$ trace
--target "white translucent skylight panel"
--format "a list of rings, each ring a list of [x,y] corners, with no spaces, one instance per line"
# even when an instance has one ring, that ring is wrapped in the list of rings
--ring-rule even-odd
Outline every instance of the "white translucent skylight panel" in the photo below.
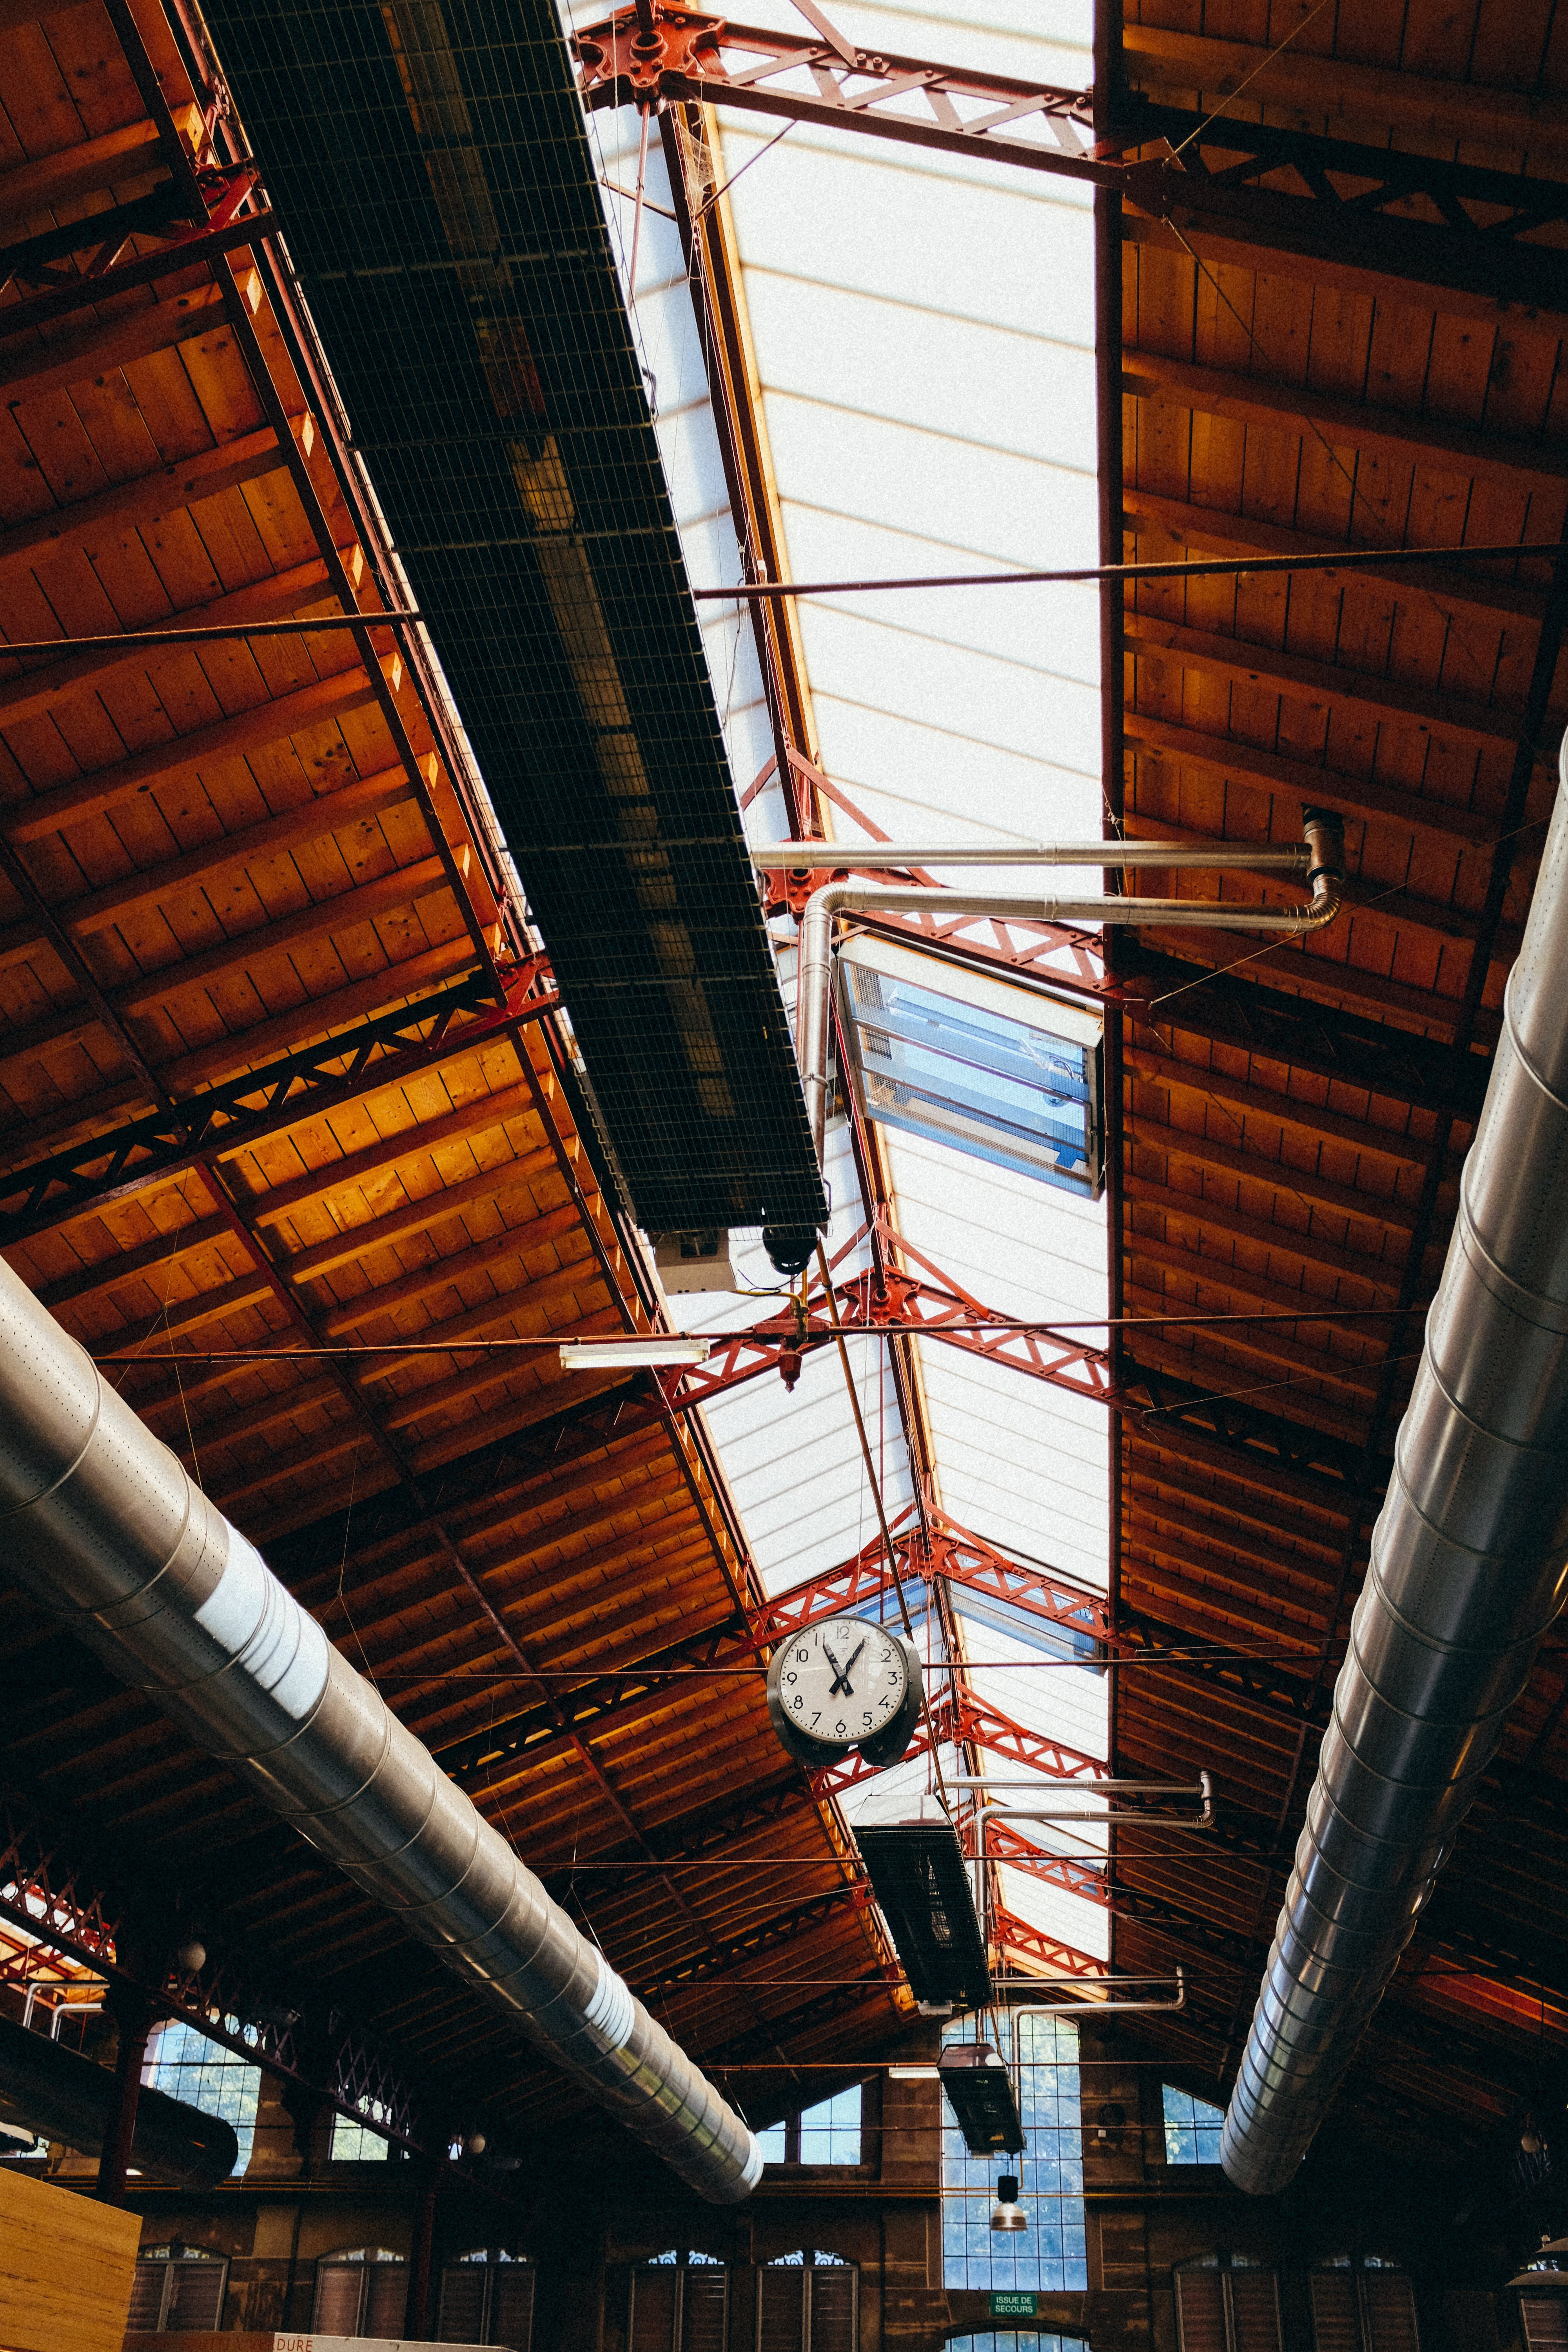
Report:
[[[1018,1919],[1092,1958],[1103,1960],[1110,1957],[1110,1913],[1104,1907],[1048,1884],[1022,1870],[1003,1865],[998,1872],[999,1890],[1004,1906]]]
[[[1101,1419],[1097,1453],[1093,1423],[1087,1420],[1075,1430],[1058,1407],[1074,1404],[1017,1373],[932,1342],[920,1341],[924,1381],[942,1473],[942,1503],[950,1517],[1002,1550],[1026,1552],[1088,1589],[1104,1590],[1109,1477],[1101,1406],[1076,1408]]]
[[[919,1818],[920,1800],[934,1790],[935,1780],[927,1753],[910,1758],[858,1782],[842,1793],[838,1802],[851,1825],[871,1818],[880,1822]],[[964,1769],[957,1749],[946,1744],[938,1751],[942,1772],[951,1794],[954,1776]]]
[[[1081,1753],[1102,1760],[1109,1753],[1109,1677],[1087,1666],[1079,1668],[1055,1663],[1043,1666],[1038,1663],[1042,1654],[1022,1640],[1013,1640],[994,1626],[963,1616],[963,1588],[953,1588],[953,1604],[961,1618],[963,1653],[971,1662],[967,1679],[976,1696],[1026,1730],[1058,1738]],[[986,1769],[996,1772],[1026,1771],[1027,1768],[994,1760]]]
[[[931,1255],[953,1280],[986,1304],[1012,1315],[1076,1318],[1105,1312],[1106,1208],[1099,1202],[973,1157],[959,1157],[934,1140],[900,1130],[884,1129],[898,1197],[900,1232]],[[963,997],[963,974],[932,962],[930,985],[954,997]],[[1041,1027],[1049,1027],[1050,1005],[1037,999]],[[1097,1329],[1083,1336],[1101,1342],[1104,1334]]]

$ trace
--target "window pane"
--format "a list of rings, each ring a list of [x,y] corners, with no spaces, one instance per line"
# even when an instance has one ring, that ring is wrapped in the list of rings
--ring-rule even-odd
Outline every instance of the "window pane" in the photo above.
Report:
[[[1077,2032],[1060,2018],[1026,2018],[1022,2021],[1020,2110],[1029,2146],[1024,2158],[971,2158],[952,2116],[944,2113],[942,2140],[944,2285],[986,2290],[1073,2290],[1087,2286]],[[988,2224],[995,2179],[1005,2168],[1017,2173],[1030,2227],[1017,2236],[992,2234]],[[945,2043],[973,2038],[972,2026],[947,2028]]]
[[[360,2333],[361,2294],[364,2278],[363,2269],[356,2264],[321,2263],[318,2264],[315,2302],[312,2318],[313,2333],[354,2336]]]
[[[1197,2100],[1170,2084],[1163,2084],[1163,2097],[1166,2163],[1171,2164],[1219,2163],[1223,2110]]]
[[[379,2263],[369,2268],[364,2333],[372,2336],[396,2338],[403,2335],[407,2305],[408,2277],[406,2264]]]
[[[330,2153],[331,2161],[367,2161],[388,2160],[391,2151],[390,2141],[371,2126],[339,2113],[333,2116]]]
[[[1280,2337],[1276,2279],[1272,2272],[1251,2268],[1232,2272],[1230,2282],[1235,2333],[1235,2352],[1279,2352]]]
[[[856,2272],[849,2267],[831,2268],[817,2267],[810,2273],[810,2352],[856,2352]]]
[[[535,2275],[531,2264],[516,2263],[497,2270],[493,2277],[489,2341],[510,2347],[510,2352],[530,2352]]]
[[[161,2326],[163,2291],[171,2266],[167,2263],[139,2261],[134,2273],[128,2326],[129,2330],[156,2332]]]
[[[1363,2284],[1371,2343],[1369,2352],[1418,2352],[1418,2339],[1413,2287],[1409,2278],[1394,2269],[1382,2267],[1369,2272]]]
[[[260,2084],[259,2069],[182,2022],[163,2026],[155,2036],[142,2077],[150,2086],[229,2123],[235,2129],[239,2145],[236,2173],[243,2171],[250,2156]]]
[[[1205,2267],[1178,2271],[1175,2276],[1177,2318],[1181,2352],[1227,2352],[1223,2280],[1219,2271]]]
[[[784,2119],[755,2134],[757,2144],[766,2163],[784,2163],[786,2159],[786,2125]]]
[[[1349,2270],[1313,2271],[1310,2281],[1316,2352],[1361,2352],[1361,2334],[1358,2311],[1357,2284],[1354,2273]]]
[[[721,2266],[706,2265],[685,2272],[680,2352],[725,2352],[728,2273]]]
[[[860,2162],[862,2092],[858,2084],[802,2113],[800,2119],[800,2160],[803,2164],[857,2165]]]
[[[759,2302],[758,2352],[805,2352],[804,2335],[805,2268],[778,2265],[761,2269],[757,2277]]]
[[[483,2341],[486,2267],[479,2263],[456,2263],[447,2265],[442,2275],[437,2336],[439,2341],[472,2344]]]
[[[632,2315],[629,2352],[675,2352],[674,2336],[679,2276],[677,2268],[661,2266],[637,2270],[631,2278]]]

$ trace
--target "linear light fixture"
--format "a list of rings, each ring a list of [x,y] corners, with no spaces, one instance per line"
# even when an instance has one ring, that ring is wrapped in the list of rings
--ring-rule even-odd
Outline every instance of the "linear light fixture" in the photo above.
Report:
[[[573,1341],[560,1345],[559,1359],[563,1370],[580,1370],[605,1368],[655,1369],[703,1363],[710,1354],[711,1341],[705,1338],[679,1337],[632,1338],[605,1341]]]

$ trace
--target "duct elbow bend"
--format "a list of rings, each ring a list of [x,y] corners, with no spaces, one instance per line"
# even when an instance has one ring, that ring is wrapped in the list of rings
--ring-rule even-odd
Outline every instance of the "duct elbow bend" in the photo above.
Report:
[[[1343,819],[1336,813],[1309,807],[1303,811],[1303,826],[1309,857],[1307,879],[1311,895],[1307,928],[1321,928],[1331,922],[1341,908],[1345,875]]]

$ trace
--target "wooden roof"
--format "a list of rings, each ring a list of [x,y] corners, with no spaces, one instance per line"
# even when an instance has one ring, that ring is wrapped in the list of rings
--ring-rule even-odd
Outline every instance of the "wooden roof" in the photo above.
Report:
[[[1173,1636],[1261,1654],[1259,1664],[1123,1675],[1115,1721],[1121,1769],[1213,1769],[1226,1824],[1208,1868],[1145,1835],[1123,1837],[1116,1962],[1123,1969],[1189,1964],[1193,2005],[1159,2037],[1195,2088],[1233,2079],[1287,1874],[1397,1427],[1457,1205],[1457,1180],[1532,884],[1568,695],[1546,562],[1456,565],[1138,585],[1125,621],[1125,815],[1134,836],[1293,841],[1306,801],[1343,814],[1352,881],[1340,921],[1304,944],[1258,950],[1256,938],[1151,937],[1168,956],[1125,1049],[1122,1259],[1125,1314],[1285,1314],[1300,1319],[1127,1333],[1128,1374],[1149,1405],[1123,1420],[1120,1601]],[[1123,243],[1123,500],[1128,558],[1552,541],[1568,512],[1568,256],[1554,315],[1131,215]],[[1380,2145],[1455,2161],[1521,2110],[1567,1985],[1562,1652],[1549,1647],[1392,1992],[1374,2020],[1337,2113]],[[1131,0],[1123,48],[1128,80],[1161,103],[1563,179],[1568,133],[1568,48],[1552,6],[1416,5],[1315,14],[1277,59],[1268,54],[1296,23],[1261,1]],[[1380,1066],[1365,1045],[1371,1024],[1429,1043]],[[1261,877],[1226,877],[1239,912],[1270,895]],[[1191,985],[1198,958],[1236,971],[1223,990]]]
[[[9,1260],[113,1380],[540,1872],[695,2055],[748,2044],[847,2052],[894,2017],[881,1949],[844,1885],[842,1830],[778,1750],[756,1677],[659,1685],[579,1707],[578,1684],[741,1617],[759,1594],[699,1422],[674,1418],[636,1374],[563,1374],[552,1350],[447,1353],[455,1342],[649,1328],[651,1290],[587,1149],[571,1047],[426,646],[408,629],[290,631],[0,661],[0,1212]],[[407,600],[342,438],[318,350],[261,238],[188,257],[137,233],[91,301],[79,281],[112,214],[178,181],[170,122],[198,165],[211,152],[183,51],[153,0],[115,14],[84,0],[60,10],[0,5],[0,225],[36,274],[11,277],[0,307],[0,609],[8,643],[389,611]],[[12,1592],[0,1635],[7,1781],[112,1850],[138,1897],[186,1895],[212,1942],[351,2012],[409,2059],[481,2086],[503,2119],[558,2107],[559,2086],[484,2009],[152,1709]],[[789,1931],[795,1990],[742,1984],[756,1949]],[[132,70],[139,35],[171,115],[161,130]],[[485,1734],[523,1722],[525,1755],[487,1754]],[[176,1366],[172,1355],[292,1351]],[[716,1866],[763,1850],[767,1869]]]

